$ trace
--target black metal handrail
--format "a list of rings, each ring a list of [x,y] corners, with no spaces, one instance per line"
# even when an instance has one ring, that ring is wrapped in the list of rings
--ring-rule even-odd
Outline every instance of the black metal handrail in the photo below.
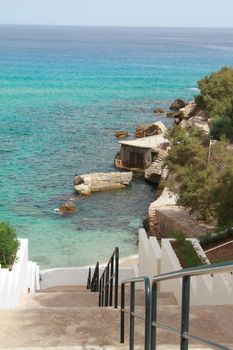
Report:
[[[91,267],[89,267],[88,274],[87,282],[86,289],[90,289],[91,287]]]
[[[121,311],[120,334],[120,342],[124,344],[125,338],[125,313],[130,314],[130,337],[129,342],[130,350],[134,350],[134,328],[135,318],[141,319],[141,320],[145,321],[144,347],[145,350],[150,350],[150,299],[151,295],[150,286],[150,281],[148,277],[137,277],[139,278],[134,278],[126,280],[121,283]],[[144,282],[145,300],[145,317],[141,316],[135,313],[135,284],[140,282]],[[130,283],[130,309],[129,311],[125,309],[125,285]]]
[[[114,293],[114,307],[117,308],[118,306],[118,291],[119,269],[119,249],[120,248],[116,247],[113,253],[102,274],[100,278],[99,289],[99,305],[100,307],[105,306],[113,306],[113,291]]]
[[[91,281],[91,291],[94,292],[99,292],[99,262],[97,262],[96,265],[94,272],[93,277]]]
[[[180,336],[180,350],[188,350],[189,340],[192,340],[202,344],[210,346],[215,349],[230,350],[230,348],[228,347],[206,339],[189,334],[189,323],[190,301],[190,281],[191,277],[195,276],[233,271],[233,261],[222,263],[215,264],[205,265],[197,267],[175,271],[159,275],[153,277],[152,282],[151,316],[151,350],[156,350],[156,332],[157,328],[165,329],[170,332],[179,336]],[[182,278],[182,296],[181,319],[181,329],[177,329],[166,325],[157,321],[157,298],[158,282],[169,280],[177,278]]]
[[[99,292],[99,262],[97,262],[95,268],[92,279],[91,276],[91,267],[89,267],[87,283],[86,289],[91,289],[91,292]]]

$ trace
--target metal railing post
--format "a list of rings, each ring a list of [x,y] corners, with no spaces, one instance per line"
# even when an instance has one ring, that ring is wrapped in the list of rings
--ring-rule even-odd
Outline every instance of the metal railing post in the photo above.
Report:
[[[99,290],[99,262],[97,262],[97,267],[96,280],[97,284],[96,282],[96,292],[100,291]]]
[[[150,283],[150,279],[147,277],[145,277],[145,343],[144,341],[145,346],[145,350],[150,350],[150,337],[151,331],[150,327],[151,323],[151,298]]]
[[[104,306],[104,302],[105,298],[104,300],[105,296],[105,274],[103,274],[102,277],[102,293],[101,297],[102,301],[101,302],[101,306]]]
[[[184,276],[182,280],[182,299],[181,328],[181,337],[180,350],[188,350],[188,345],[189,341],[188,339],[183,337],[184,332],[188,333],[189,329],[189,318],[190,298],[190,276]]]
[[[93,276],[91,280],[90,287],[92,292],[97,292],[99,288],[99,262],[97,262],[95,268]]]
[[[123,343],[124,343],[125,339],[125,312],[123,311],[125,308],[125,286],[123,283],[121,286],[121,312],[120,335],[120,342]]]
[[[119,250],[117,247],[115,250],[115,296],[114,307],[117,308],[118,306],[118,289],[119,273]]]
[[[151,346],[151,350],[156,350],[156,343],[157,327],[152,325],[153,322],[157,322],[157,303],[158,287],[156,282],[153,282],[152,285],[152,291],[151,310]]]
[[[88,277],[86,289],[90,289],[91,287],[91,267],[89,267],[88,273]]]
[[[130,344],[130,350],[134,350],[134,327],[135,319],[134,321],[135,303],[135,284],[136,283],[132,282],[130,284],[130,341],[129,346]]]
[[[110,291],[109,302],[109,306],[112,306],[113,302],[113,282],[114,266],[114,256],[112,256],[110,266]]]
[[[109,304],[109,265],[107,265],[106,272],[106,277],[105,282],[106,280],[105,295],[105,306],[109,306],[108,302]]]
[[[110,259],[102,273],[101,277],[99,277],[99,263],[97,262],[94,274],[91,283],[92,291],[99,291],[99,307],[108,306],[113,306],[113,290],[114,292],[114,307],[117,308],[118,306],[118,290],[119,268],[119,249],[120,248],[116,247]],[[113,288],[113,283],[114,285],[114,291]]]
[[[150,281],[149,277],[144,276],[142,277],[137,277],[125,280],[121,283],[121,322],[120,335],[121,343],[124,343],[125,329],[124,330],[125,322],[125,314],[130,314],[130,328],[129,349],[134,350],[134,334],[135,318],[139,319],[144,321],[144,325],[145,337],[143,350],[150,350],[150,333],[151,311],[150,313],[151,307],[151,296]],[[144,283],[145,299],[145,314],[143,317],[135,312],[135,287],[136,283],[140,283],[142,282]],[[125,309],[125,287],[126,283],[130,285],[130,310]]]
[[[99,290],[99,307],[103,306],[101,304],[102,292],[101,294],[102,288],[102,278],[100,279]]]

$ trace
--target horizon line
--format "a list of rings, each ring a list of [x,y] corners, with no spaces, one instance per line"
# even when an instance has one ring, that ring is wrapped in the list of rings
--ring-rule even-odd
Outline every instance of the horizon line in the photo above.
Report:
[[[0,23],[0,26],[26,26],[53,27],[83,27],[104,28],[143,28],[147,29],[151,28],[160,29],[170,28],[183,29],[233,29],[233,25],[231,26],[174,26],[153,26],[133,25],[110,25],[80,24],[53,24],[39,23],[35,24],[25,23]]]

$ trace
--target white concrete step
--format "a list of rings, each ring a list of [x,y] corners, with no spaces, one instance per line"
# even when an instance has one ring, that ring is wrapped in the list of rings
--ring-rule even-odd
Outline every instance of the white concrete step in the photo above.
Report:
[[[85,288],[87,287],[83,285],[66,285],[64,286],[60,285],[62,286],[57,286],[44,289],[41,289],[37,292],[40,293],[49,293],[66,292],[85,292],[85,291],[89,292],[90,290]]]
[[[93,306],[94,307],[98,306],[98,294],[89,292],[83,292],[70,292],[48,293],[31,293],[26,295],[25,298],[21,301],[20,308],[33,308],[54,307],[89,307]]]
[[[27,347],[28,349],[38,347],[63,347],[68,349],[72,346],[82,346],[86,349],[95,349],[96,345],[103,349],[112,346],[119,347],[120,311],[112,308],[85,307],[53,307],[45,308],[10,310],[0,310],[0,348],[10,348],[10,349]],[[233,344],[232,318],[233,310],[233,306],[222,306],[208,307],[204,306],[191,308],[190,319],[190,330],[193,334],[222,343]],[[180,306],[158,306],[159,321],[168,325],[179,328],[180,324]],[[175,337],[163,330],[158,330],[158,344],[168,344],[166,350],[174,345],[179,343],[179,337]],[[143,343],[144,327],[144,322],[137,320],[135,329],[136,331],[135,342],[138,346]],[[127,314],[126,319],[126,345],[129,332],[129,319]],[[143,307],[137,307],[136,312],[143,313]]]
[[[67,292],[33,293],[27,294],[22,298],[20,303],[19,308],[32,308],[55,307],[94,307],[98,306],[98,300],[99,296],[98,293],[93,293],[88,290],[83,290],[81,289],[77,292]],[[159,293],[158,298],[158,305],[177,305],[177,303],[173,293]],[[136,291],[135,296],[136,306],[145,306],[145,299],[144,292],[140,290],[141,291]],[[126,291],[125,298],[125,305],[130,305],[130,296],[129,291]],[[119,305],[120,303],[120,295],[119,297]]]

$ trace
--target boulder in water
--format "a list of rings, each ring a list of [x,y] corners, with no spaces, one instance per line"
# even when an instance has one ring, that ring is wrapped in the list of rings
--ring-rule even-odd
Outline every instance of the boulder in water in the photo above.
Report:
[[[78,210],[76,206],[73,202],[69,201],[61,205],[58,209],[60,213],[64,214],[68,214],[76,212]]]
[[[180,109],[185,107],[187,103],[186,103],[181,99],[177,99],[173,101],[169,108],[170,108],[170,110],[174,111],[178,111]]]
[[[118,131],[115,133],[115,137],[119,138],[122,139],[120,138],[125,138],[129,136],[128,132],[126,131]]]
[[[139,138],[151,136],[157,135],[164,134],[167,130],[166,126],[160,121],[159,121],[152,124],[145,124],[138,126],[135,133],[135,137]]]
[[[84,195],[91,194],[89,193],[94,192],[115,189],[121,189],[127,187],[131,183],[133,174],[132,172],[112,172],[108,173],[94,173],[75,176],[74,183],[74,188],[79,194]]]
[[[156,108],[154,111],[155,114],[165,114],[166,112],[164,109],[160,108]]]

